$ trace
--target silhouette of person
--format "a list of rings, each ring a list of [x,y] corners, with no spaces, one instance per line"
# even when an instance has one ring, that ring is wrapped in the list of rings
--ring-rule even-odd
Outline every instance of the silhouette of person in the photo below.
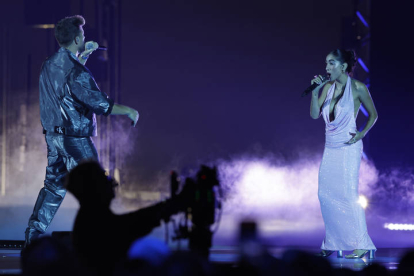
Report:
[[[121,215],[114,214],[110,208],[110,204],[115,195],[114,188],[117,184],[114,180],[107,176],[105,172],[98,162],[92,160],[88,160],[81,163],[68,174],[66,185],[67,190],[75,196],[80,204],[80,208],[76,217],[73,230],[73,241],[75,251],[83,265],[99,273],[103,272],[107,273],[113,269],[116,264],[126,259],[127,253],[130,246],[135,240],[148,234],[156,227],[160,225],[160,221],[168,218],[172,215],[178,212],[183,211],[187,208],[191,197],[191,191],[186,184],[180,194],[173,198],[160,203],[129,213]]]

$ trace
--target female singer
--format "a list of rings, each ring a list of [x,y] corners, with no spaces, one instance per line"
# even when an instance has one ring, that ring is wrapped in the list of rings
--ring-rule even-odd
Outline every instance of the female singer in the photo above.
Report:
[[[360,165],[363,146],[362,140],[377,120],[378,115],[367,87],[361,82],[351,78],[356,59],[354,51],[349,51],[337,49],[329,53],[326,58],[326,70],[328,77],[325,81],[322,76],[317,76],[310,82],[320,84],[312,92],[310,115],[315,120],[322,114],[326,125],[326,136],[325,147],[319,173],[318,195],[326,232],[325,237],[322,243],[320,256],[326,257],[338,250],[337,257],[342,257],[342,250],[353,250],[352,254],[344,256],[348,258],[361,258],[369,252],[372,259],[376,249],[368,234],[363,207],[359,203],[358,186]],[[361,133],[357,130],[355,121],[362,103],[370,115],[368,121]],[[324,86],[319,97],[319,89]]]

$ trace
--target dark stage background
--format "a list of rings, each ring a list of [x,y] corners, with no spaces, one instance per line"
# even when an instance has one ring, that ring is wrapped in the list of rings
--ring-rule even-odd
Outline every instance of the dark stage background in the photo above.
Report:
[[[346,19],[353,16],[356,1],[131,1],[59,1],[59,7],[46,5],[52,1],[1,1],[0,16],[2,32],[2,93],[7,95],[2,118],[7,118],[7,148],[4,154],[5,192],[1,197],[0,234],[5,238],[20,238],[43,180],[46,155],[38,111],[38,77],[42,61],[58,49],[51,29],[32,28],[39,14],[53,14],[55,22],[65,15],[81,14],[86,18],[85,38],[107,45],[109,53],[94,53],[87,64],[105,92],[115,97],[118,102],[135,108],[141,113],[137,128],[131,129],[124,117],[109,122],[101,121],[106,134],[95,139],[101,156],[111,156],[112,144],[117,150],[117,166],[111,167],[111,157],[107,166],[114,173],[120,173],[122,187],[114,208],[121,211],[149,204],[166,196],[169,188],[168,175],[172,168],[188,174],[202,163],[215,164],[222,170],[223,180],[229,198],[227,210],[243,207],[239,217],[255,215],[254,207],[261,211],[262,221],[272,221],[267,233],[274,231],[280,236],[296,236],[285,244],[317,244],[323,237],[323,226],[317,200],[317,171],[324,144],[324,123],[322,119],[312,120],[309,115],[310,98],[300,98],[314,75],[325,73],[325,57],[329,51],[347,44],[343,39]],[[371,29],[370,90],[379,115],[377,123],[363,142],[368,157],[363,174],[366,187],[361,187],[373,204],[366,214],[370,231],[376,238],[388,233],[381,228],[384,222],[414,223],[410,213],[414,200],[412,167],[414,166],[411,115],[413,93],[411,81],[413,59],[411,48],[408,4],[391,5],[384,1],[371,1],[370,25]],[[258,200],[250,205],[236,198],[244,191],[237,190],[238,178],[248,167],[249,161],[265,165],[263,185],[252,183],[250,192]],[[69,195],[50,230],[69,230],[77,204]],[[400,246],[408,246],[413,237],[405,232],[388,243],[378,238],[376,243],[385,246],[398,240]],[[114,27],[104,24],[102,9],[114,8],[113,16],[119,19]],[[295,220],[307,206],[315,212],[315,220]],[[225,222],[220,236],[227,237],[236,230]],[[285,198],[303,196],[296,202],[278,203],[280,195]],[[262,193],[278,194],[266,199],[269,205],[260,206]],[[278,179],[280,167],[291,174]],[[289,214],[281,224],[279,215],[287,210]],[[275,190],[279,182],[290,189]],[[116,39],[116,41],[98,41],[103,37]],[[115,63],[117,70],[103,69]],[[108,84],[109,74],[118,76]]]

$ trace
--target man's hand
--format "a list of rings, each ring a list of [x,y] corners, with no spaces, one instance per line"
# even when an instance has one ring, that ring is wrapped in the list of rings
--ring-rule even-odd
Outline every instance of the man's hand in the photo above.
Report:
[[[85,43],[85,51],[84,51],[79,55],[86,57],[88,56],[99,47],[98,43],[97,43],[93,41],[89,41]]]
[[[127,115],[129,119],[133,120],[132,121],[130,125],[135,126],[139,118],[139,114],[137,110],[134,109],[127,106],[122,105],[115,103],[112,110],[111,115]]]
[[[139,114],[137,110],[131,108],[130,112],[127,113],[128,117],[132,120],[131,125],[135,127],[136,124],[139,118]]]

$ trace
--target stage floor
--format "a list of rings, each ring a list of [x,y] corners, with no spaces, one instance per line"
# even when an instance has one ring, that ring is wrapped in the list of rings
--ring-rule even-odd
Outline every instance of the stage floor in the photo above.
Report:
[[[380,264],[390,271],[393,271],[397,269],[399,261],[406,253],[413,249],[401,248],[381,248],[377,250],[374,260],[368,260],[368,253],[363,259],[353,259],[337,258],[335,253],[327,258],[331,264],[333,268],[348,268],[355,271],[361,270],[374,263]],[[214,263],[235,263],[238,257],[235,249],[213,248],[210,255],[210,260]],[[320,252],[319,248],[302,247],[280,248],[269,248],[270,253],[277,258],[281,258],[284,253],[288,250],[301,250],[312,254]],[[343,255],[353,253],[350,251],[344,251]]]
[[[343,258],[336,258],[335,254],[327,258],[335,269],[347,268],[358,271],[372,264],[376,263],[381,265],[391,272],[396,270],[400,260],[404,255],[404,254],[413,249],[401,248],[379,248],[376,253],[376,257],[374,260],[370,260],[366,257],[359,259],[351,260]],[[20,261],[20,250],[0,250],[0,275],[7,274],[21,274]],[[210,261],[217,264],[224,265],[228,264],[230,265],[236,263],[238,258],[237,252],[235,247],[215,247],[211,250]],[[292,249],[297,250],[302,250],[311,253],[315,253],[319,252],[319,248],[299,247],[285,248],[287,247],[281,248],[274,247],[269,249],[270,253],[277,258],[281,258],[285,251]],[[344,251],[344,255],[350,253]]]

